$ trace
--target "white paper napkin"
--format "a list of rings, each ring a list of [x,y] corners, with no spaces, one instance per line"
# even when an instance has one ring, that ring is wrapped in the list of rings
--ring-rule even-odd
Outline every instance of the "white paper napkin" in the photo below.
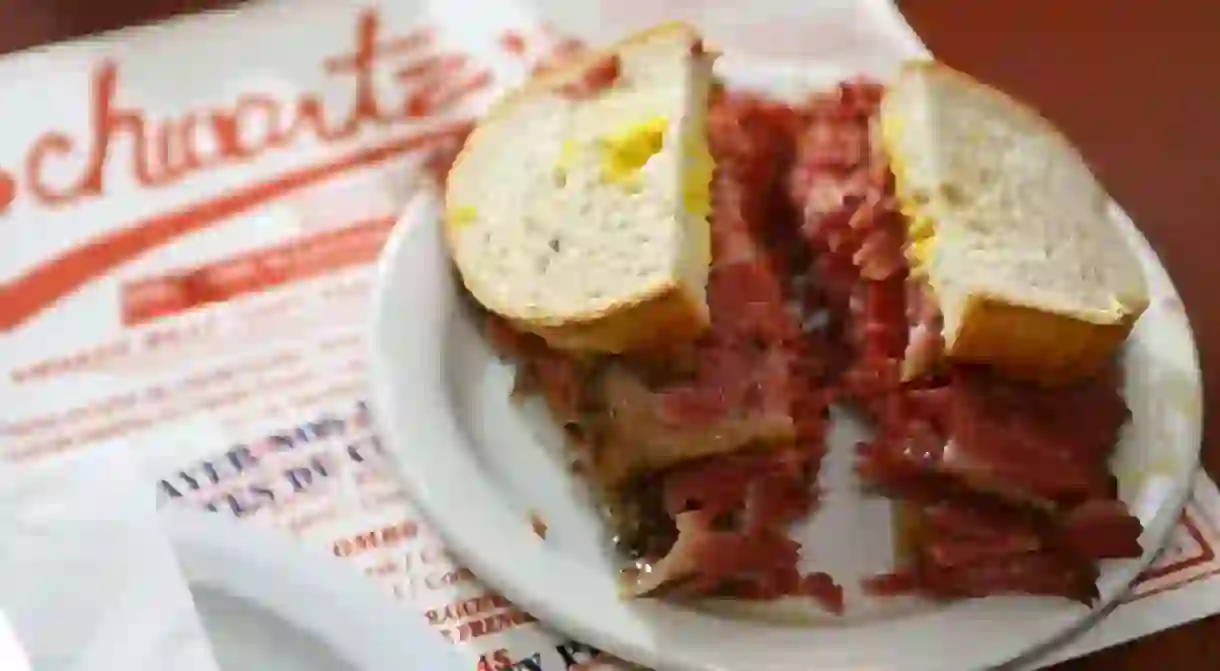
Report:
[[[11,624],[1,611],[0,614],[0,668],[16,671],[30,671],[29,662],[23,646],[16,636]]]
[[[36,671],[214,671],[218,669],[171,547],[157,523],[153,492],[137,471],[134,459],[118,446],[112,446],[30,467],[0,466],[0,612],[17,636],[6,643],[0,630],[0,669],[21,668],[19,648]]]

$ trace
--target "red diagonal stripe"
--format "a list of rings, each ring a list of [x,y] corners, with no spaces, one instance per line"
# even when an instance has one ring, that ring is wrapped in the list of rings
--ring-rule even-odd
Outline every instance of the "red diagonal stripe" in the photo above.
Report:
[[[415,151],[455,138],[460,141],[466,129],[466,123],[454,122],[436,130],[390,141],[378,146],[364,148],[328,162],[294,170],[269,180],[251,185],[215,199],[191,204],[179,210],[143,219],[119,230],[108,232],[39,265],[0,287],[0,330],[10,331],[81,287],[121,265],[189,234],[205,229],[266,202],[356,168],[374,164],[404,153]]]

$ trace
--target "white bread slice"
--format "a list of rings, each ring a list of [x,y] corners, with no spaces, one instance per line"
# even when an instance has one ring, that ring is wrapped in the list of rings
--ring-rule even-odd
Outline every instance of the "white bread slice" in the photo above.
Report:
[[[909,221],[909,256],[916,281],[926,280],[943,313],[945,352],[950,359],[992,365],[1002,374],[1050,385],[1070,382],[1097,372],[1110,360],[1150,301],[1140,263],[1109,212],[1109,197],[1071,142],[1036,110],[962,73],[933,61],[909,62],[887,89],[880,108],[882,133],[896,179],[897,196]]]
[[[587,54],[536,77],[495,104],[472,133],[447,178],[445,240],[466,287],[480,304],[562,349],[615,353],[694,338],[708,326],[706,283],[710,261],[709,186],[713,166],[706,138],[706,117],[714,54],[705,53],[698,32],[683,23],[668,23],[633,36],[602,51]],[[617,64],[618,78],[605,89],[577,97],[565,90],[611,59]]]

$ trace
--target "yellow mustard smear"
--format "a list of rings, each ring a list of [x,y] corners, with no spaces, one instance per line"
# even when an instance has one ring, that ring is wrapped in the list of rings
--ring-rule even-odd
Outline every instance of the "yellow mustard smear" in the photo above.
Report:
[[[602,139],[603,149],[602,168],[603,179],[610,183],[630,185],[639,171],[651,157],[660,152],[664,145],[664,138],[668,125],[668,120],[663,116],[656,116],[645,121],[632,124],[621,132],[610,134]]]
[[[471,206],[455,206],[448,211],[446,218],[450,226],[456,229],[460,229],[474,222],[477,218],[477,212],[475,208]]]
[[[907,222],[908,244],[906,254],[911,267],[912,274],[916,277],[926,277],[926,267],[933,257],[936,238],[934,224],[931,217],[912,206],[912,200],[906,187],[907,167],[901,157],[890,154],[890,165],[895,181],[895,193],[898,199],[901,211]],[[882,115],[881,131],[889,147],[897,146],[902,129],[901,121],[891,115]]]

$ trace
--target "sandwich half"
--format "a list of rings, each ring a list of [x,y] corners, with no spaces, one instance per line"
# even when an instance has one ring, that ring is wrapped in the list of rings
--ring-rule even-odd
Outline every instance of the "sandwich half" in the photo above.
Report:
[[[606,505],[618,545],[630,560],[624,588],[632,595],[775,597],[803,593],[841,609],[841,593],[828,576],[799,571],[799,546],[788,537],[787,525],[812,511],[827,408],[819,373],[821,352],[805,341],[779,251],[792,247],[769,232],[781,195],[794,112],[755,100],[730,100],[711,93],[712,54],[689,25],[666,24],[553,66],[495,105],[473,131],[447,178],[444,238],[468,293],[487,313],[489,339],[516,366],[519,392],[541,395],[572,446],[575,465]]]
[[[631,37],[604,50],[583,54],[538,76],[494,105],[473,131],[451,169],[446,186],[445,238],[466,288],[481,305],[558,349],[618,353],[692,339],[709,326],[706,287],[710,260],[709,185],[713,166],[706,141],[706,118],[714,55],[703,51],[700,36],[686,24],[669,23]]]
[[[1108,196],[1072,143],[1034,109],[985,84],[941,64],[925,60],[908,64],[887,88],[879,112],[882,143],[894,177],[894,193],[907,222],[907,255],[913,282],[918,282],[940,309],[944,356],[955,361],[987,364],[1008,376],[1054,386],[1095,375],[1111,360],[1148,304],[1148,289],[1138,260],[1111,216]],[[936,358],[913,349],[905,360],[904,377],[923,375]]]
[[[866,483],[894,497],[904,566],[879,587],[884,592],[899,583],[939,597],[975,597],[1012,592],[1055,595],[1086,601],[1095,596],[1098,560],[1140,555],[1140,524],[1119,500],[1108,460],[1129,413],[1121,395],[1116,354],[1149,301],[1138,259],[1110,214],[1107,194],[1067,138],[1030,107],[941,63],[911,62],[889,84],[850,83],[812,103],[790,186],[830,304],[850,349],[842,394],[873,420],[876,435],[858,448],[858,472]]]

